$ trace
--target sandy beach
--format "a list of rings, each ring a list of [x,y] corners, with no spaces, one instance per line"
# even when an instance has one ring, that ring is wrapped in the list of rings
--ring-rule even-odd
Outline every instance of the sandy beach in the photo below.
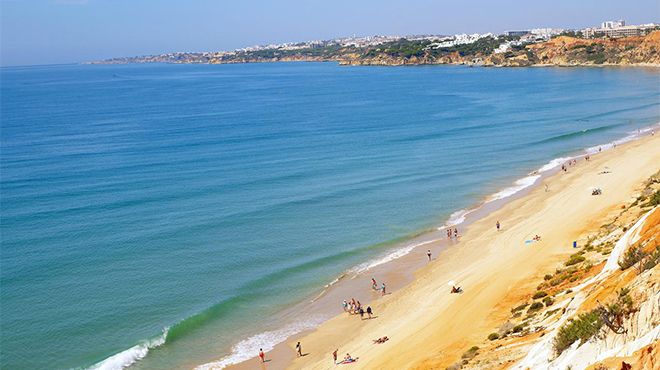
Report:
[[[435,255],[433,261],[416,272],[414,281],[401,289],[376,300],[372,304],[376,318],[369,320],[360,320],[359,316],[340,315],[326,322],[318,329],[291,340],[267,354],[270,361],[259,366],[256,358],[232,368],[253,368],[330,369],[335,368],[331,354],[337,348],[340,360],[348,353],[358,361],[346,366],[363,369],[445,368],[454,363],[473,344],[481,341],[507,317],[513,304],[528,294],[544,273],[552,270],[574,251],[572,244],[576,240],[579,245],[586,242],[579,237],[599,227],[606,216],[628,201],[637,187],[660,168],[660,138],[656,135],[643,138],[591,156],[590,162],[580,158],[576,164],[545,179],[530,192],[471,224],[462,234],[459,242]],[[454,280],[464,289],[462,294],[451,294],[448,282]],[[296,359],[293,350],[297,341],[302,342],[304,356]],[[591,190],[594,186],[602,189],[602,195],[592,197]],[[390,340],[382,344],[374,344],[373,340],[385,336]],[[528,243],[535,235],[542,236],[542,241]],[[498,232],[495,225],[498,220],[503,228]]]

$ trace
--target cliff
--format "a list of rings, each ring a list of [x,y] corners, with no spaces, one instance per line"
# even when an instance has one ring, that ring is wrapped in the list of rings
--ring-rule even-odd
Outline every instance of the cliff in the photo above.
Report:
[[[443,64],[454,64],[510,67],[531,66],[587,66],[610,65],[639,65],[660,66],[660,29],[645,36],[611,39],[586,39],[564,36],[560,36],[545,42],[513,45],[505,52],[495,53],[498,47],[517,39],[503,36],[482,38],[473,43],[444,47],[440,47],[428,40],[412,40],[402,39],[367,47],[343,46],[335,45],[315,48],[287,49],[268,49],[228,52],[186,53],[178,53],[148,56],[110,59],[91,63],[108,64],[145,63],[194,63],[219,64],[294,61],[330,61],[345,65],[372,65],[389,66]]]
[[[561,36],[543,43],[527,45],[523,50],[490,55],[485,61],[485,65],[514,66],[545,65],[563,66],[592,65],[660,65],[660,31],[655,31],[643,37],[632,37],[616,39],[583,39]]]
[[[637,196],[619,210],[612,210],[610,220],[595,233],[585,236],[589,242],[554,271],[549,271],[534,292],[530,292],[527,299],[511,309],[511,316],[498,328],[493,328],[493,333],[472,348],[450,369],[550,369],[563,370],[568,368],[597,370],[614,369],[657,369],[660,362],[660,268],[660,247],[657,239],[660,234],[660,173],[651,178]],[[426,363],[426,368],[434,368],[433,363]]]

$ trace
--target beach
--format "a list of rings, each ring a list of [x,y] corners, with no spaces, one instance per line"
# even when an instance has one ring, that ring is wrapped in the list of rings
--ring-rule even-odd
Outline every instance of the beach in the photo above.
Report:
[[[580,246],[587,242],[581,236],[600,227],[607,216],[631,200],[632,195],[644,180],[658,171],[660,160],[660,139],[649,134],[642,138],[592,155],[589,162],[580,157],[575,165],[541,180],[532,190],[470,224],[461,234],[459,242],[434,254],[433,262],[417,270],[413,281],[397,291],[370,302],[376,317],[370,320],[360,320],[359,316],[344,314],[334,317],[315,330],[293,338],[266,355],[271,360],[262,366],[268,369],[331,369],[336,367],[330,354],[337,348],[340,360],[348,353],[357,361],[347,366],[354,368],[374,369],[445,368],[456,362],[467,349],[480,342],[509,316],[511,307],[531,291],[544,274],[552,271],[574,252],[573,240]],[[455,281],[464,291],[460,294],[450,294],[449,281]],[[302,342],[304,357],[296,358],[293,348],[298,341]],[[256,368],[257,358],[230,368]],[[373,340],[386,336],[390,339],[382,344],[374,344]],[[592,188],[602,188],[602,195],[592,196]],[[426,259],[424,246],[417,257]],[[542,238],[539,242],[531,241],[536,234]],[[499,232],[495,226],[498,220],[502,226]]]
[[[262,347],[271,357],[280,352],[294,361],[270,361],[270,368],[297,363],[288,345],[342,312],[342,300],[354,298],[374,307],[375,317],[365,328],[390,320],[389,308],[381,317],[381,307],[405,290],[427,266],[440,266],[473,237],[472,224],[535,190],[569,158],[629,140],[658,124],[657,73],[649,69],[575,69],[434,67],[430,68],[348,68],[328,63],[229,65],[76,65],[3,69],[2,256],[3,346],[7,354],[2,367],[15,368],[215,368],[247,361]],[[394,294],[385,297],[370,288],[372,277]],[[303,350],[310,360],[321,351],[303,340]],[[445,226],[458,227],[460,239],[447,240]],[[342,334],[342,340],[355,339],[361,323]],[[502,219],[503,236],[514,221]],[[603,94],[592,95],[592,86],[603,87]],[[495,228],[491,219],[483,229]],[[53,105],[34,104],[52,100]]]

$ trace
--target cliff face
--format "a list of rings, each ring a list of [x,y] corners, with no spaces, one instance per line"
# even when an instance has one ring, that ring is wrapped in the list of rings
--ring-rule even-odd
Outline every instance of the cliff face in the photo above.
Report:
[[[521,49],[509,51],[504,53],[487,53],[461,54],[457,52],[442,54],[435,54],[426,52],[420,56],[402,57],[381,53],[376,55],[356,54],[340,60],[340,64],[351,65],[388,65],[392,66],[428,64],[457,64],[513,67],[536,66],[586,66],[609,65],[660,65],[660,31],[655,31],[645,36],[614,39],[583,39],[563,36],[541,43],[528,45]]]
[[[584,39],[562,36],[544,42],[515,47],[504,53],[493,53],[495,49],[509,39],[505,37],[491,37],[483,38],[471,44],[458,45],[447,48],[434,48],[430,42],[403,40],[362,48],[352,46],[297,49],[298,50],[268,49],[253,51],[195,53],[182,53],[113,59],[94,63],[111,64],[136,63],[191,63],[224,64],[292,61],[331,61],[346,65],[368,65],[391,66],[441,64],[457,64],[511,67],[541,65],[568,66],[599,65],[649,65],[660,66],[660,31],[655,31],[645,36],[614,39]]]
[[[562,36],[543,43],[529,45],[523,50],[491,55],[485,60],[486,65],[514,66],[547,65],[565,66],[588,65],[660,65],[660,31],[655,31],[643,37],[632,37],[616,39],[582,39]]]
[[[479,353],[451,366],[453,370],[514,369],[539,369],[564,370],[568,368],[594,370],[617,369],[658,369],[660,362],[660,275],[660,249],[658,238],[660,234],[660,178],[659,173],[652,177],[634,200],[619,211],[613,208],[610,220],[596,232],[588,236],[588,242],[582,249],[553,273],[549,271],[533,295],[519,306],[510,309],[512,314],[499,329],[493,328],[495,334],[478,343]],[[535,301],[537,305],[536,311],[532,311]]]

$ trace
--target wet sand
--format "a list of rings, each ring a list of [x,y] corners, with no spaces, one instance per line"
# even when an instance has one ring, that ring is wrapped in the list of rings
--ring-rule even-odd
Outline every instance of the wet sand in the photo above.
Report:
[[[256,358],[231,367],[235,369],[334,368],[331,357],[332,350],[339,349],[340,360],[347,353],[360,359],[350,367],[358,368],[401,369],[423,366],[425,359],[446,367],[454,363],[466,349],[492,332],[511,307],[507,303],[518,299],[517,290],[527,288],[573,252],[572,241],[585,230],[600,227],[599,219],[610,210],[628,200],[635,187],[659,169],[660,151],[658,136],[649,136],[592,156],[589,162],[579,158],[577,165],[569,167],[567,173],[560,172],[541,179],[535,186],[506,199],[488,204],[468,216],[466,222],[458,227],[463,233],[458,241],[447,241],[443,230],[423,235],[410,242],[415,243],[437,240],[416,248],[410,253],[394,262],[378,266],[364,273],[349,277],[327,290],[325,294],[314,302],[306,302],[293,311],[301,312],[315,304],[336,316],[326,322],[317,329],[296,335],[266,354],[271,361],[262,366]],[[367,321],[341,312],[341,300],[353,297],[373,306],[376,318]],[[392,293],[382,297],[370,289],[370,276],[386,282]],[[450,294],[449,280],[456,280],[465,289],[462,294]],[[299,339],[307,356],[296,358],[293,348]],[[386,335],[391,339],[383,344],[373,344],[372,340]],[[591,196],[591,187],[602,187],[603,195]],[[524,243],[537,234],[542,236],[542,242]],[[426,249],[432,249],[434,259],[430,264],[426,257]],[[498,233],[494,225],[499,219],[503,229]],[[547,184],[550,189],[547,193],[542,184]]]

